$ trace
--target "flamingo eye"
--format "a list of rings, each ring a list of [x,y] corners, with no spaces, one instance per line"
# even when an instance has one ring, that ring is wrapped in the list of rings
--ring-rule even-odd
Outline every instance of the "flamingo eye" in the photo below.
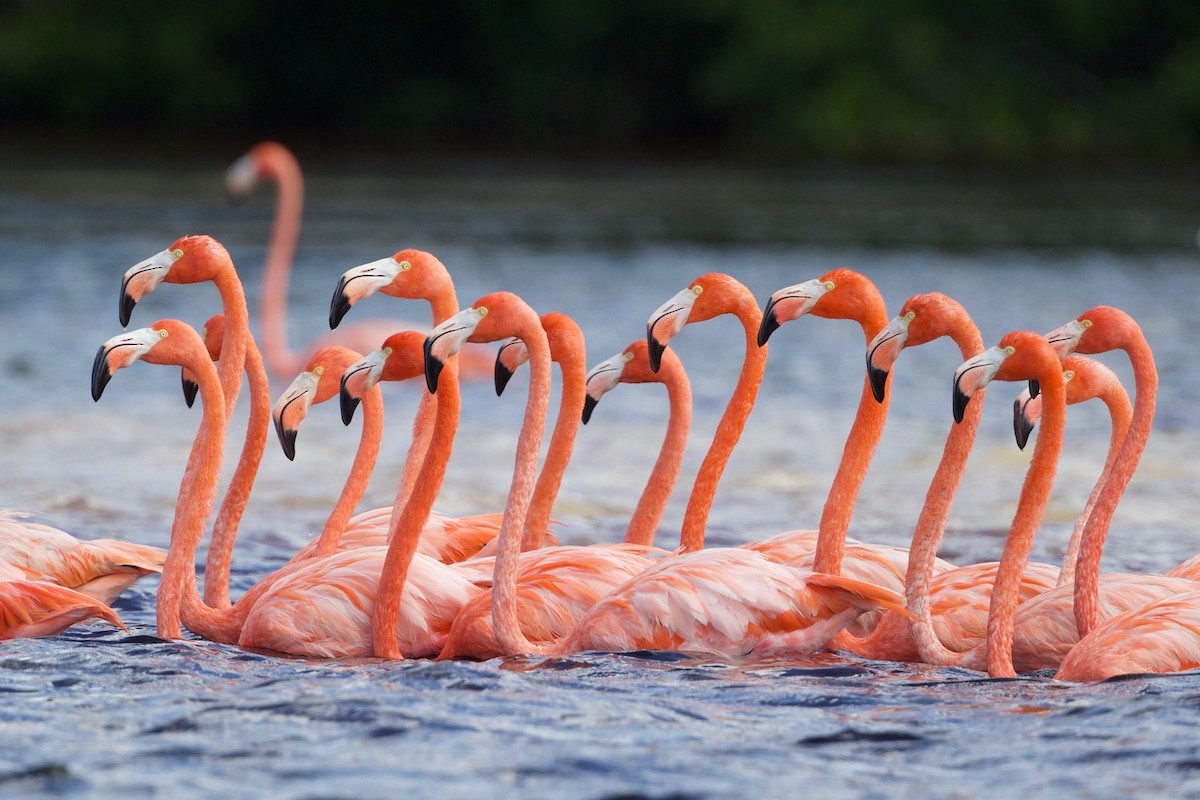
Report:
[[[487,316],[488,310],[486,307],[481,307],[476,310],[477,314],[481,317]]]
[[[703,286],[697,285],[691,288],[691,290],[695,295],[699,296],[703,291]]]
[[[1007,356],[1012,356],[1016,351],[1015,347],[1011,346],[1006,346],[1003,351]]]
[[[1075,376],[1075,372],[1072,370],[1067,370],[1063,372],[1063,377],[1065,382],[1072,380]]]
[[[825,281],[823,285],[826,290],[829,291],[833,290],[835,287],[835,283],[832,281]]]
[[[411,269],[411,263],[408,261],[402,261],[399,265],[400,271],[407,271]]]
[[[905,315],[905,319],[911,322],[916,316],[915,312],[910,310]]]
[[[1082,324],[1085,329],[1090,328],[1093,324],[1091,320],[1086,319],[1082,321]]]
[[[323,366],[318,366],[313,370],[314,374],[318,376],[322,376],[325,370]]]
[[[157,332],[160,339],[166,339],[170,332],[164,329]]]
[[[389,356],[393,353],[393,348],[389,346],[383,348],[383,352],[385,356]]]
[[[633,352],[625,352],[622,357],[625,362],[629,362],[633,360],[635,356]]]
[[[176,249],[172,251],[172,255],[177,259],[183,257],[184,253],[182,249]]]

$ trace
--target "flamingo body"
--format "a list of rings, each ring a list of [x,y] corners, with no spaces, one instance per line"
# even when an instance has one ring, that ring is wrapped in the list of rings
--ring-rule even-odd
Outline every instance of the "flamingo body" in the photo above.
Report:
[[[1137,607],[1111,618],[1082,639],[1063,659],[1056,678],[1067,681],[1096,681],[1123,674],[1164,673],[1184,671],[1200,666],[1200,591],[1192,590]]]
[[[116,612],[100,601],[69,588],[52,583],[26,579],[27,571],[16,565],[0,562],[0,639],[27,638],[54,635],[77,623],[89,618],[102,619],[122,629],[127,630]]]

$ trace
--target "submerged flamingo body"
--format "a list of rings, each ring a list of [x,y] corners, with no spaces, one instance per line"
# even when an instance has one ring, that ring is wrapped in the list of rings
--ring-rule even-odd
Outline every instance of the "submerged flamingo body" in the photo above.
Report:
[[[90,618],[102,619],[123,630],[127,630],[115,611],[99,601],[82,593],[53,583],[16,578],[22,573],[19,569],[0,564],[0,639],[28,638],[54,635],[77,623]],[[6,580],[6,575],[15,577]]]
[[[1200,667],[1200,591],[1191,590],[1139,606],[1109,619],[1086,636],[1063,658],[1056,677],[1065,681],[1097,681],[1123,674],[1166,673],[1185,671]]]

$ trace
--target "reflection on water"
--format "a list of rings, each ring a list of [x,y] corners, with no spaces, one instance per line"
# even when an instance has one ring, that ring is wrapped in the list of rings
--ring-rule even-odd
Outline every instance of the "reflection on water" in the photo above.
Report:
[[[436,782],[440,797],[502,795],[665,796],[785,795],[816,779],[835,796],[874,796],[886,785],[969,794],[1081,794],[1101,781],[1111,794],[1187,788],[1196,763],[1189,746],[1198,681],[1190,676],[1066,688],[1038,675],[1015,682],[976,681],[971,673],[822,656],[801,664],[707,664],[650,654],[461,664],[306,663],[202,644],[160,643],[152,638],[153,582],[146,582],[118,605],[137,636],[128,639],[84,627],[59,640],[4,643],[0,686],[8,695],[0,793],[141,794],[186,783],[197,796],[251,786],[296,795],[394,795]],[[593,364],[642,335],[648,313],[699,273],[735,274],[759,297],[837,266],[860,268],[877,282],[893,310],[914,292],[940,290],[964,302],[990,342],[1016,326],[1047,330],[1102,302],[1120,306],[1140,319],[1163,375],[1154,437],[1114,524],[1106,569],[1165,569],[1197,551],[1198,477],[1197,254],[1189,247],[1200,205],[1171,181],[1089,182],[966,180],[952,190],[936,176],[814,174],[760,181],[745,173],[599,173],[561,180],[548,169],[516,177],[470,165],[408,167],[382,177],[314,177],[292,284],[290,324],[295,345],[323,330],[329,296],[341,271],[408,245],[433,250],[451,267],[463,303],[501,287],[517,291],[539,310],[563,310],[581,322]],[[209,232],[228,244],[255,304],[271,205],[268,191],[237,210],[223,203],[216,165],[211,172],[9,172],[0,174],[1,435],[7,504],[33,508],[75,533],[165,544],[178,480],[198,415],[182,407],[176,372],[143,365],[124,371],[94,405],[87,382],[95,347],[118,331],[115,296],[122,271],[184,233]],[[850,323],[804,318],[776,334],[758,404],[722,484],[709,529],[713,542],[730,543],[816,522],[861,390],[863,335]],[[944,342],[905,352],[896,366],[889,423],[856,511],[852,534],[871,541],[906,542],[949,425],[949,376],[960,359]],[[608,395],[579,439],[555,512],[565,542],[611,541],[622,533],[666,420],[662,388],[627,386]],[[331,404],[311,411],[290,464],[272,440],[239,542],[233,580],[242,589],[318,532],[358,440]],[[1011,444],[1009,387],[996,386],[952,516],[945,556],[963,562],[996,557],[1029,459]],[[506,493],[526,377],[520,373],[502,399],[482,384],[466,388],[460,435],[439,506],[450,514],[498,510]],[[694,382],[697,418],[682,481],[694,474],[738,369],[743,338],[731,319],[689,327],[673,342]],[[1104,458],[1109,424],[1099,406],[1071,408],[1065,454],[1035,558],[1056,559]],[[386,503],[398,474],[417,387],[389,388],[389,429],[369,503]],[[163,286],[135,309],[135,326],[174,315],[198,325],[219,307],[210,286]],[[417,305],[377,297],[351,314],[424,318]],[[671,546],[687,495],[672,498],[658,543]],[[1102,357],[1131,386],[1126,358]]]

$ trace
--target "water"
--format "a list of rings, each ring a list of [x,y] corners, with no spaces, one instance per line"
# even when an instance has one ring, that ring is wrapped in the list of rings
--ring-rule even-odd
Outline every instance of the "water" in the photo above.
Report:
[[[0,650],[0,795],[372,797],[400,795],[638,797],[789,796],[817,787],[828,796],[1110,796],[1200,793],[1194,732],[1200,676],[1141,678],[1090,686],[1058,685],[1047,674],[993,682],[964,671],[866,661],[835,653],[790,663],[716,663],[652,653],[461,663],[312,662],[282,659],[194,641],[164,643],[153,638],[153,580],[145,580],[116,603],[133,637],[85,624],[56,639],[5,642]],[[964,302],[991,343],[1010,328],[1051,329],[1100,302],[1121,306],[1139,319],[1156,353],[1162,379],[1154,437],[1115,520],[1104,568],[1163,570],[1196,552],[1200,494],[1196,299],[1200,276],[1191,240],[1200,205],[1171,180],[1124,183],[996,180],[950,185],[937,176],[809,174],[767,179],[744,173],[606,172],[563,177],[543,168],[520,174],[474,165],[427,165],[394,174],[313,177],[291,297],[292,344],[321,332],[335,279],[344,269],[409,246],[433,250],[451,267],[463,303],[497,288],[516,290],[540,310],[563,310],[581,322],[594,364],[642,335],[648,313],[695,276],[714,269],[738,276],[758,297],[844,264],[871,275],[894,311],[912,293],[937,289]],[[219,163],[166,172],[25,169],[0,172],[0,429],[6,504],[38,510],[44,519],[85,537],[116,536],[165,546],[181,469],[199,415],[182,406],[176,371],[140,364],[119,373],[97,405],[87,393],[92,356],[115,333],[119,275],[183,233],[210,232],[229,246],[255,305],[270,206],[269,192],[233,209],[219,196]],[[730,544],[816,523],[861,388],[863,339],[851,323],[805,318],[776,333],[758,405],[722,484],[710,524],[710,541]],[[906,543],[949,424],[949,376],[959,360],[952,344],[942,342],[905,352],[896,366],[890,419],[850,532],[869,541]],[[290,464],[271,440],[233,564],[235,595],[318,533],[358,440],[330,403],[309,413]],[[612,541],[623,531],[666,421],[661,388],[625,386],[606,396],[580,437],[555,513],[565,542]],[[1012,446],[1008,399],[1019,387],[996,386],[949,525],[945,556],[963,563],[997,556],[1029,457]],[[526,377],[522,371],[501,400],[483,383],[466,387],[462,425],[439,508],[451,514],[498,510],[506,493]],[[739,366],[741,331],[727,318],[687,328],[673,343],[693,379],[697,417],[680,487],[694,474]],[[1059,481],[1033,556],[1056,561],[1103,459],[1109,428],[1101,405],[1072,407]],[[367,504],[388,503],[404,450],[416,389],[388,388],[388,436]],[[220,307],[211,286],[163,286],[137,306],[134,326],[175,315],[198,326]],[[350,314],[426,318],[418,305],[374,297]],[[670,547],[687,496],[681,487],[669,505],[659,542]],[[1102,357],[1131,385],[1124,355]]]

